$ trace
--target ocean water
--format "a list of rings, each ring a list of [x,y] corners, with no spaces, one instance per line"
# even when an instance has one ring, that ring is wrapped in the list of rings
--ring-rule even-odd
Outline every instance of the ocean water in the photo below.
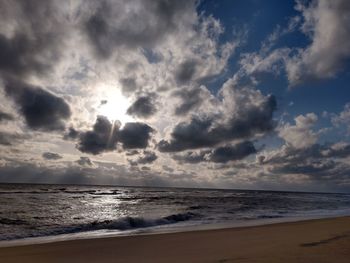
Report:
[[[123,187],[109,186],[76,186],[52,185],[0,184],[0,243],[5,241],[31,238],[30,241],[36,238],[83,237],[147,233],[159,231],[168,232],[201,227],[208,228],[225,225],[233,226],[262,224],[268,222],[290,221],[308,218],[318,218],[342,215],[350,215],[350,194],[301,193],[289,192],[261,191],[229,190],[162,188]]]

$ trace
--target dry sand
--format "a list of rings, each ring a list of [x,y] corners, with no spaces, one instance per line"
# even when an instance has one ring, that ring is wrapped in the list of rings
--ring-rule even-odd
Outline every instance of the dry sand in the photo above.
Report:
[[[282,223],[262,226],[176,233],[104,238],[67,241],[52,243],[4,248],[0,248],[0,263],[17,263],[65,262],[85,263],[92,262],[139,262],[143,263],[170,262],[222,262],[264,262],[269,263],[278,262],[333,263],[350,263],[350,216],[330,219],[311,220],[291,223]]]

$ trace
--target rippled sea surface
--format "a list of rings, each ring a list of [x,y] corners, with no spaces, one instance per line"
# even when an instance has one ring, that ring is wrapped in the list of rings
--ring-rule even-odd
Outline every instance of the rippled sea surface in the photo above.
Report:
[[[184,227],[227,223],[232,224],[236,223],[249,222],[259,223],[271,219],[280,220],[291,218],[317,218],[341,215],[350,215],[350,194],[331,194],[280,192],[262,191],[189,189],[100,186],[29,185],[13,184],[0,184],[0,240],[9,240],[33,237],[53,236],[64,234],[109,232],[110,233],[131,233],[131,231],[151,231],[155,229],[160,229],[164,230]]]

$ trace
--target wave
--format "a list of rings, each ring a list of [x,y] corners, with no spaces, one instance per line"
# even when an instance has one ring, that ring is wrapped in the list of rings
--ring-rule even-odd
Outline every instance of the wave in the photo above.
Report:
[[[173,224],[184,221],[190,220],[196,217],[199,217],[199,214],[188,212],[186,213],[173,214],[171,215],[154,219],[148,219],[141,217],[125,217],[114,220],[95,221],[90,223],[87,223],[76,225],[65,226],[61,228],[52,229],[44,231],[37,230],[34,235],[33,233],[21,236],[16,235],[12,236],[0,236],[0,240],[8,240],[21,238],[36,237],[48,236],[66,234],[72,234],[81,232],[85,232],[101,230],[116,230],[123,231],[137,229],[141,228],[154,227],[164,225]],[[23,224],[26,222],[19,220],[11,220],[7,219],[5,220],[0,220],[0,224],[12,224],[16,225]]]
[[[198,214],[188,212],[186,213],[173,214],[165,217],[154,219],[148,219],[140,217],[126,217],[115,220],[94,221],[94,222],[77,226],[71,230],[74,232],[100,230],[106,229],[109,230],[130,230],[139,228],[152,227],[162,225],[173,224],[175,223],[189,220],[199,216]]]
[[[192,210],[207,209],[209,208],[209,206],[197,205],[192,205],[194,206],[189,206],[188,209]]]
[[[20,219],[14,219],[4,218],[0,218],[0,224],[7,225],[26,225],[29,224],[25,221]]]

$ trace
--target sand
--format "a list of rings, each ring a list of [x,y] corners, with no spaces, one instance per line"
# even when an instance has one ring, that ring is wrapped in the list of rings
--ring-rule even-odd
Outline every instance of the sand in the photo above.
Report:
[[[290,223],[283,223],[252,227],[236,228],[175,233],[90,239],[66,241],[53,243],[30,245],[4,248],[0,248],[0,263],[61,262],[85,262],[140,262],[145,263],[150,262],[154,263],[159,262],[219,262],[223,263],[232,262],[264,262],[269,263],[278,262],[333,263],[341,262],[350,263],[350,217],[342,217],[340,218],[312,220]]]

